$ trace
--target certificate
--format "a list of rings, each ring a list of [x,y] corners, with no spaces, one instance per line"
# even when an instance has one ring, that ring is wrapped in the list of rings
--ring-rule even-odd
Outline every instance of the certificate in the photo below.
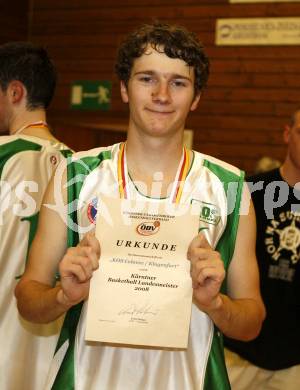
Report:
[[[199,212],[187,205],[162,204],[158,202],[137,203],[129,200],[110,199],[101,196],[96,223],[96,236],[100,242],[101,253],[99,270],[95,271],[91,281],[88,305],[86,335],[86,340],[111,343],[156,347],[177,348],[183,349],[187,347],[192,301],[192,284],[190,274],[190,263],[187,259],[187,250],[190,243],[197,234],[199,223]]]

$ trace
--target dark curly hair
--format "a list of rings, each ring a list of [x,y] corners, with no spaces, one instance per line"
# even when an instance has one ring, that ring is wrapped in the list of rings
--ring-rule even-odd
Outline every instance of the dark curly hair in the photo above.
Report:
[[[185,27],[174,25],[170,25],[166,23],[155,22],[152,24],[147,24],[143,25],[138,29],[127,36],[120,46],[118,50],[115,70],[118,77],[127,86],[131,73],[134,60],[142,55],[145,51],[149,43],[155,50],[159,51],[163,50],[166,55],[171,58],[178,58],[183,60],[190,66],[194,68],[195,74],[195,83],[194,88],[196,93],[200,92],[205,86],[207,82],[209,74],[209,59],[204,51],[204,47],[195,34],[189,31]]]
[[[27,109],[32,110],[38,108],[47,108],[52,100],[56,85],[57,74],[53,63],[49,57],[46,50],[43,47],[37,46],[29,42],[10,42],[0,46],[0,86],[2,91],[6,91],[10,82],[17,80],[23,83],[27,91]]]

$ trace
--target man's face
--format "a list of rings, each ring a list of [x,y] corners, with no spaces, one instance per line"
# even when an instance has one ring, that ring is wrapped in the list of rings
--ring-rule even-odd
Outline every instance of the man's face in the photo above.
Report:
[[[127,88],[121,83],[121,94],[124,102],[129,103],[130,113],[130,130],[158,137],[174,134],[178,132],[182,132],[185,126],[186,118],[190,110],[194,110],[197,106],[200,96],[194,96],[194,69],[186,64],[183,60],[169,58],[166,54],[158,52],[149,46],[144,54],[135,60]]]
[[[287,126],[285,130],[284,137],[285,141],[288,146],[288,155],[292,163],[295,167],[297,169],[300,171],[300,111],[298,111],[295,115],[295,119],[293,127]]]
[[[0,133],[8,132],[9,130],[9,111],[10,113],[9,106],[9,100],[7,95],[5,91],[4,92],[0,86]]]

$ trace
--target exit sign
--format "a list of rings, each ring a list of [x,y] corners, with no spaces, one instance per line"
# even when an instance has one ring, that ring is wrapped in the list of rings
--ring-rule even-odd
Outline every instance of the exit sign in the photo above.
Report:
[[[73,81],[71,89],[71,108],[81,110],[109,110],[111,105],[111,81]]]

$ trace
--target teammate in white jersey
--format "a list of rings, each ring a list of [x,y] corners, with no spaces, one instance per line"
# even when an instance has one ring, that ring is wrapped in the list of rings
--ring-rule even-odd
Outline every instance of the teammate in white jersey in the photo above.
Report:
[[[28,249],[35,233],[42,196],[56,166],[68,149],[53,137],[46,122],[46,110],[52,98],[56,82],[56,71],[45,50],[26,42],[12,42],[0,46],[0,131],[11,134],[0,137],[0,255],[0,343],[1,347],[0,362],[0,388],[4,390],[39,390],[44,386],[45,378],[55,346],[59,332],[61,321],[56,321],[49,325],[38,325],[27,322],[19,316],[14,295],[14,290],[18,280],[24,272]]]
[[[24,317],[35,322],[49,322],[68,311],[47,386],[53,389],[107,390],[174,389],[230,389],[225,367],[221,333],[243,340],[250,340],[258,334],[265,315],[264,307],[260,295],[256,260],[254,252],[255,230],[255,219],[251,205],[247,214],[239,216],[243,184],[243,175],[240,170],[213,158],[191,151],[183,152],[183,133],[187,114],[197,108],[202,90],[207,81],[209,64],[202,46],[195,35],[180,27],[155,23],[142,27],[128,36],[119,49],[116,71],[120,79],[122,100],[129,105],[129,124],[126,144],[120,144],[77,154],[67,169],[69,191],[62,189],[65,203],[78,199],[83,209],[64,211],[63,219],[55,209],[43,208],[38,233],[32,246],[28,268],[16,290],[19,308]],[[90,344],[84,341],[85,318],[90,279],[99,265],[100,244],[92,234],[84,235],[82,227],[93,220],[95,206],[94,197],[98,191],[122,197],[127,191],[132,198],[147,197],[152,201],[169,201],[174,194],[174,181],[178,174],[183,154],[187,165],[185,180],[182,184],[180,202],[186,203],[193,199],[214,204],[220,210],[221,224],[203,223],[207,233],[192,237],[187,256],[190,261],[194,293],[189,345],[185,351],[116,347],[99,343]],[[57,205],[57,184],[53,179],[45,197],[45,203]],[[230,181],[237,185],[237,197],[230,214]],[[56,286],[53,280],[58,266],[62,283]],[[158,194],[154,185],[158,171],[162,179]],[[62,220],[68,220],[68,228]]]

